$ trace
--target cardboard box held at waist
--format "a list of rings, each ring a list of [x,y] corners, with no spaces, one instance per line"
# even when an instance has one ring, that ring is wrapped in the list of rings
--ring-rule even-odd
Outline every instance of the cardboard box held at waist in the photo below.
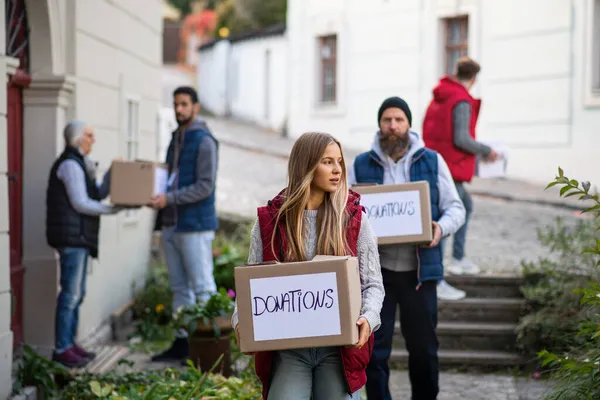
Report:
[[[387,185],[356,185],[351,188],[361,195],[360,203],[365,207],[369,220],[380,245],[405,243],[416,244],[424,244],[429,243],[433,240],[430,192],[429,184],[426,180],[401,184]]]
[[[235,267],[235,280],[240,336],[240,348],[242,352],[281,350],[299,348],[354,345],[359,341],[358,328],[356,323],[360,315],[361,303],[361,289],[357,257],[316,256],[311,262],[276,263]]]
[[[113,161],[111,169],[110,196],[112,204],[118,205],[137,206],[143,206],[149,204],[152,197],[165,192],[167,183],[167,166],[163,164],[150,161],[137,160],[135,161]]]

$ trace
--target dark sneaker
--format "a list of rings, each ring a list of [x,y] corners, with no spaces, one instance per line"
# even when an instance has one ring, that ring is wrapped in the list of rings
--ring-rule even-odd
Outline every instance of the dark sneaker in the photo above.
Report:
[[[75,352],[73,348],[71,348],[59,354],[54,353],[52,359],[68,368],[80,368],[88,364],[90,360],[83,358]]]
[[[74,352],[82,358],[84,358],[90,360],[90,361],[95,359],[96,357],[96,353],[88,351],[76,344],[74,344],[73,349]]]
[[[188,358],[189,352],[188,342],[187,338],[176,338],[171,347],[162,353],[154,356],[150,359],[154,362],[180,361]]]

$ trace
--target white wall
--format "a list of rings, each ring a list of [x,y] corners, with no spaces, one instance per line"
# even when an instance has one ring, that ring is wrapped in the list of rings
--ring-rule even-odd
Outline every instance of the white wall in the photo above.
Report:
[[[282,35],[252,39],[233,43],[231,47],[229,89],[230,87],[230,110],[233,117],[248,121],[263,127],[279,131],[283,128],[287,113],[287,87],[288,83],[287,74],[287,38]]]
[[[76,4],[76,21],[77,31],[75,43],[77,85],[75,93],[77,118],[87,121],[95,127],[96,143],[92,156],[99,161],[102,175],[109,167],[112,159],[126,156],[127,123],[126,119],[127,101],[133,99],[139,103],[139,130],[137,158],[157,159],[157,120],[161,102],[162,34],[162,6],[160,2],[139,0],[122,2],[109,2],[102,0],[88,0]],[[92,263],[87,282],[88,293],[80,314],[80,336],[84,337],[90,334],[114,312],[131,298],[131,286],[134,281],[142,284],[150,254],[151,234],[154,222],[154,212],[144,207],[132,217],[122,213],[115,216],[102,217],[101,224],[99,260]]]
[[[583,73],[590,58],[586,51],[590,31],[588,17],[590,0],[477,1],[473,0],[407,0],[400,2],[373,2],[367,7],[357,0],[334,0],[326,2],[315,0],[289,0],[288,5],[288,29],[290,60],[289,134],[296,137],[305,131],[317,129],[331,132],[351,147],[362,149],[368,146],[377,128],[376,114],[381,101],[388,96],[397,95],[407,99],[413,114],[413,128],[420,132],[424,112],[431,97],[431,91],[442,72],[442,17],[469,15],[469,55],[482,63],[482,71],[473,94],[484,98],[478,127],[478,138],[488,140],[499,140],[510,146],[509,176],[545,183],[553,178],[558,163],[571,175],[600,182],[600,169],[591,167],[594,148],[600,148],[600,137],[591,130],[600,123],[600,109],[585,100],[586,84]],[[338,35],[338,103],[325,107],[317,104],[317,36],[334,33]]]
[[[230,43],[227,41],[219,41],[208,50],[200,52],[197,71],[198,75],[197,82],[199,99],[202,106],[209,111],[219,116],[223,116],[228,113],[227,102],[227,84],[228,56],[230,49]]]
[[[284,128],[287,116],[288,94],[287,41],[285,34],[266,37],[258,37],[235,42],[221,41],[214,46],[200,51],[200,66],[198,70],[199,94],[203,104],[211,111],[219,115],[227,114],[231,117],[253,123],[264,128],[280,131]]]

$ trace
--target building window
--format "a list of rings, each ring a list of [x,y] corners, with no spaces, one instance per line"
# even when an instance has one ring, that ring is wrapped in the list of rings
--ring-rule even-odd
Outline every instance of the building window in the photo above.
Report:
[[[126,161],[133,161],[139,158],[138,152],[139,146],[139,100],[133,99],[126,99],[125,114],[125,125]],[[138,221],[138,210],[124,210],[124,221],[127,223],[133,223]]]
[[[337,35],[327,35],[319,38],[320,79],[320,103],[335,103],[337,99],[337,84],[337,59],[336,55],[337,51]]]
[[[455,64],[459,57],[468,55],[468,16],[460,16],[462,17],[449,18],[444,20],[445,30],[445,44],[444,48],[445,52],[445,67],[444,72],[448,75],[454,75]]]

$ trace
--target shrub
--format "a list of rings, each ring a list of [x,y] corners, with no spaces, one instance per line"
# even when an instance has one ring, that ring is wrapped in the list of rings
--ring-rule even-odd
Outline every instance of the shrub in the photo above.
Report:
[[[592,245],[583,251],[575,246],[573,250],[573,256],[575,260],[583,254],[590,256],[592,261],[587,283],[581,288],[572,291],[574,295],[580,299],[580,307],[577,320],[578,324],[576,333],[570,333],[572,346],[566,351],[541,350],[538,354],[543,366],[551,368],[551,378],[555,382],[552,392],[545,398],[549,400],[583,400],[600,398],[600,279],[598,279],[598,270],[600,266],[600,239],[596,239]],[[559,167],[559,174],[548,186],[562,185],[560,196],[579,196],[580,200],[591,200],[596,204],[583,212],[593,213],[596,232],[600,230],[600,205],[599,196],[589,194],[590,182],[579,182],[565,177],[563,172]],[[572,267],[569,274],[585,279],[585,269],[580,265],[571,263]]]

